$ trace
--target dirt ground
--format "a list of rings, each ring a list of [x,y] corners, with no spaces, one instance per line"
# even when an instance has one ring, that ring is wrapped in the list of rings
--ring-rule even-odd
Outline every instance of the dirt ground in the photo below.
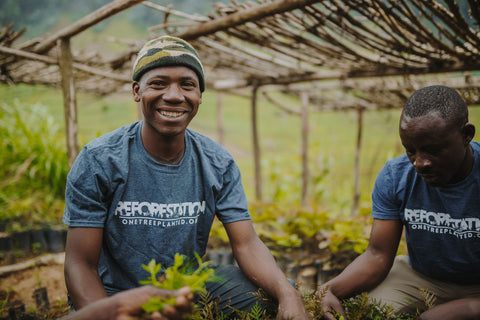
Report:
[[[37,307],[33,294],[34,290],[41,287],[47,287],[48,300],[51,309],[56,311],[57,314],[65,314],[65,307],[68,307],[67,302],[67,294],[64,279],[63,267],[64,253],[57,254],[48,254],[40,256],[11,265],[2,265],[0,268],[0,291],[2,295],[0,302],[4,302],[6,298],[5,293],[9,293],[7,305],[0,316],[0,320],[17,299],[24,302],[26,310],[35,310]]]

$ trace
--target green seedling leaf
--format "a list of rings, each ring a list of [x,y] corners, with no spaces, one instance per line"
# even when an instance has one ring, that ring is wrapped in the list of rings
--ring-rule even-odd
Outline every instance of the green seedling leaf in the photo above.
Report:
[[[161,264],[157,264],[154,258],[146,265],[141,266],[150,274],[147,279],[139,282],[143,285],[152,285],[161,289],[176,290],[186,286],[190,287],[191,291],[195,294],[201,293],[205,291],[205,286],[206,282],[218,281],[213,269],[208,267],[212,262],[203,262],[198,254],[195,252],[195,260],[190,261],[184,256],[177,253],[174,258],[174,263],[171,267],[166,268],[160,282],[157,276],[161,269]],[[150,313],[157,311],[161,312],[166,305],[175,306],[175,297],[167,298],[153,297],[148,302],[141,306],[145,312]]]

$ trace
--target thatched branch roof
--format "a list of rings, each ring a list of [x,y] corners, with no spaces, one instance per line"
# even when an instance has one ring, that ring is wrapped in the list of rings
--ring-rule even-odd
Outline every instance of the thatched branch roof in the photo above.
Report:
[[[346,92],[360,89],[364,92],[358,105],[383,107],[392,104],[391,96],[409,95],[419,84],[443,81],[464,93],[470,103],[479,103],[477,73],[480,69],[480,0],[468,0],[468,14],[453,0],[438,1],[432,0],[397,1],[371,0],[286,0],[237,2],[232,0],[230,5],[214,4],[209,16],[189,15],[148,2],[144,3],[164,17],[162,25],[151,27],[152,37],[167,33],[189,39],[198,50],[207,71],[207,88],[224,90],[255,86],[283,86],[284,90],[296,91],[291,88],[293,83],[309,83],[312,101],[329,105],[336,101],[323,94],[322,85],[310,85],[316,82],[340,84],[337,88]],[[31,60],[26,54],[7,52],[7,47],[12,47],[12,29],[0,33],[0,44],[1,81],[58,84],[58,77],[51,69],[56,56],[53,36],[41,38],[33,45],[19,45],[16,49],[45,57]],[[79,88],[105,93],[123,89],[129,78],[133,57],[146,38],[136,43],[132,43],[124,53],[113,59],[97,56],[86,59],[74,53],[75,57]],[[91,25],[96,20],[91,17],[106,17],[112,15],[105,11],[93,13],[57,34],[62,37],[75,34],[79,27]],[[119,0],[112,2],[119,6],[131,5],[142,1]],[[397,85],[380,87],[384,78],[392,78]],[[39,70],[43,68],[48,71],[32,74],[29,70]],[[346,81],[354,81],[355,85],[345,86]]]

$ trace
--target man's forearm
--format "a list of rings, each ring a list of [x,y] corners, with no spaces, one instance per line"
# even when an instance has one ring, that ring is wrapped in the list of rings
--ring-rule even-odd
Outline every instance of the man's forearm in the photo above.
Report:
[[[450,320],[475,320],[480,319],[480,298],[469,298],[467,299],[460,299],[451,301],[434,307],[426,311],[420,315],[419,320],[433,320],[437,319]]]
[[[87,306],[85,306],[79,311],[74,312],[70,314],[61,320],[91,320],[89,319],[103,320],[114,319],[113,315],[118,308],[118,307],[113,304],[115,301],[113,300],[101,299],[91,303]]]
[[[300,296],[296,290],[286,278],[284,274],[277,265],[273,257],[267,247],[258,239],[257,243],[252,243],[250,247],[240,248],[234,252],[235,256],[240,267],[247,277],[259,287],[278,300],[279,302],[285,298],[291,298],[293,294]]]
[[[342,273],[322,286],[321,288],[328,286],[331,291],[337,298],[342,299],[351,297],[362,292],[369,291],[375,287],[385,278],[389,271],[390,267],[389,263],[371,257],[367,251],[365,253],[356,258],[353,262],[344,269]]]
[[[78,267],[71,267],[66,270],[65,277],[67,289],[71,300],[76,310],[80,309],[91,303],[106,297],[108,296],[104,288],[97,271]]]

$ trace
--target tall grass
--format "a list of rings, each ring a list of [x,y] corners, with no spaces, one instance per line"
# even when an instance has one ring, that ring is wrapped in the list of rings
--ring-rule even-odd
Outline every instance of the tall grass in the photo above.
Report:
[[[3,219],[8,222],[8,229],[17,229],[28,228],[43,221],[57,221],[62,203],[59,199],[63,197],[66,179],[69,170],[65,148],[64,135],[57,123],[49,114],[46,108],[40,104],[31,105],[23,105],[17,100],[11,105],[4,103],[0,104],[0,148],[2,156],[0,158],[0,195],[0,214]]]

